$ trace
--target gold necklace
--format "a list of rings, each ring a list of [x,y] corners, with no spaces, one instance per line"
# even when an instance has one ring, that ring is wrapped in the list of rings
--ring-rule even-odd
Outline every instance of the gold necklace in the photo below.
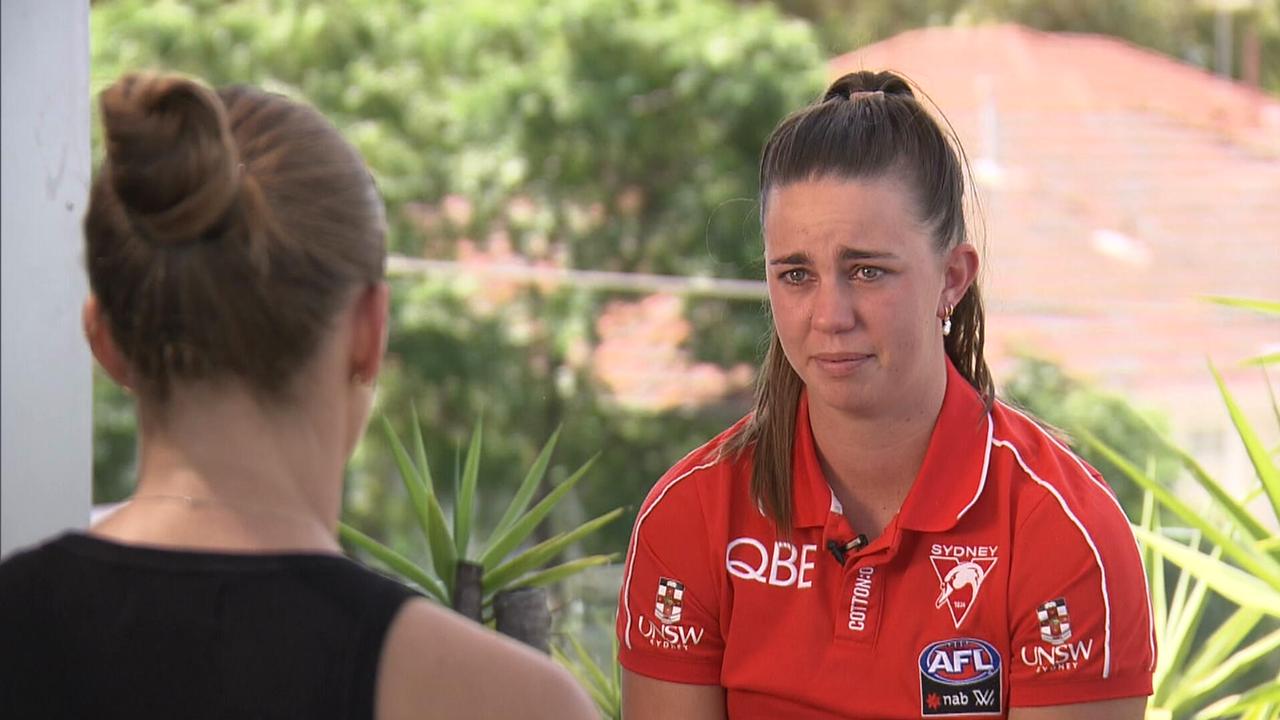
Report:
[[[234,512],[247,512],[285,518],[295,522],[311,525],[324,525],[314,518],[297,513],[264,506],[246,503],[242,503],[188,495],[157,493],[149,493],[142,495],[134,495],[126,502],[130,504],[134,502],[156,500],[179,501],[194,509],[209,507],[216,509],[221,508]]]

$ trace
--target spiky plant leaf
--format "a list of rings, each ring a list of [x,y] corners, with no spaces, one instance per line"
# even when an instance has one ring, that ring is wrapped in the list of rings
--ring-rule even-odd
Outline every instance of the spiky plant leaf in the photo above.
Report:
[[[1142,541],[1153,545],[1163,554],[1182,569],[1205,581],[1212,589],[1242,607],[1255,609],[1280,618],[1280,591],[1257,577],[1203,553],[1199,552],[1159,534],[1149,532],[1140,527],[1133,527],[1134,531]]]
[[[598,454],[590,459],[566,480],[556,487],[531,509],[519,518],[502,534],[496,537],[491,545],[478,561],[485,567],[494,567],[497,561],[505,557],[521,544],[560,501],[586,474],[599,456]]]
[[[448,604],[448,593],[439,579],[431,575],[400,554],[344,523],[339,523],[339,535],[342,540],[361,549],[396,573],[413,582],[442,604]]]
[[[470,442],[462,472],[454,508],[455,513],[454,536],[457,557],[462,558],[468,557],[472,524],[474,519],[474,500],[478,480],[483,431],[482,420],[477,420]]]
[[[1134,467],[1130,462],[1091,433],[1081,430],[1080,436],[1137,484],[1150,492],[1166,507],[1172,511],[1189,526],[1198,530],[1213,544],[1222,548],[1224,554],[1264,581],[1264,587],[1268,586],[1280,588],[1280,562],[1269,555],[1255,552],[1251,546],[1241,544],[1205,516],[1203,512],[1192,508],[1162,484]],[[1173,542],[1177,548],[1175,552],[1187,549]],[[1143,532],[1141,528],[1134,528],[1139,532]]]
[[[495,541],[510,529],[511,525],[525,512],[545,474],[562,428],[558,426],[541,450],[522,481],[506,510],[492,532],[487,548],[492,546]]]
[[[1280,469],[1270,455],[1260,438],[1227,388],[1220,375],[1211,364],[1210,368],[1240,439],[1244,444],[1249,457],[1270,501],[1275,518],[1280,521]]]
[[[615,553],[607,555],[593,555],[566,562],[526,576],[511,583],[509,587],[513,589],[523,587],[537,587],[556,583],[581,572],[589,568],[607,564],[617,559],[619,555]]]
[[[543,565],[583,538],[595,532],[621,515],[623,508],[618,508],[582,524],[576,528],[559,534],[530,548],[485,573],[485,592],[495,592],[503,587],[510,581]]]

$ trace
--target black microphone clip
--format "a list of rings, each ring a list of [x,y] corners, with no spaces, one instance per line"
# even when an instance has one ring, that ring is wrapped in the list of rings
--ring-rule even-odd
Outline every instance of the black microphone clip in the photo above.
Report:
[[[845,543],[841,543],[835,540],[828,540],[826,547],[832,555],[841,565],[845,564],[848,553],[855,552],[868,544],[868,540],[865,534],[858,534],[851,540]]]

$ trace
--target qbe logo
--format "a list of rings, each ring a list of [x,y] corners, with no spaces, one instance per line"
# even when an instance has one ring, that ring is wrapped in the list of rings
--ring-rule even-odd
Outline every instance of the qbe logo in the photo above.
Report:
[[[932,643],[924,648],[918,660],[921,685],[921,713],[926,716],[969,715],[1000,715],[1002,703],[1002,664],[1000,654],[992,644],[977,638],[953,638]]]
[[[725,558],[726,570],[735,577],[777,587],[794,587],[805,589],[812,587],[812,572],[815,567],[813,557],[817,552],[816,544],[802,544],[799,548],[791,543],[780,541],[774,542],[771,549],[760,541],[749,537],[738,537],[727,545]]]

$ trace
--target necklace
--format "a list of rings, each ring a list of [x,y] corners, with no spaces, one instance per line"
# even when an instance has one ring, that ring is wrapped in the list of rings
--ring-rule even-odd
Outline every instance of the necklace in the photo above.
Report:
[[[142,495],[134,495],[126,503],[142,502],[155,500],[164,501],[176,501],[184,503],[190,508],[197,509],[209,507],[215,509],[222,508],[234,512],[243,512],[284,518],[296,522],[312,525],[318,524],[316,519],[302,514],[254,504],[177,494],[149,493]]]

